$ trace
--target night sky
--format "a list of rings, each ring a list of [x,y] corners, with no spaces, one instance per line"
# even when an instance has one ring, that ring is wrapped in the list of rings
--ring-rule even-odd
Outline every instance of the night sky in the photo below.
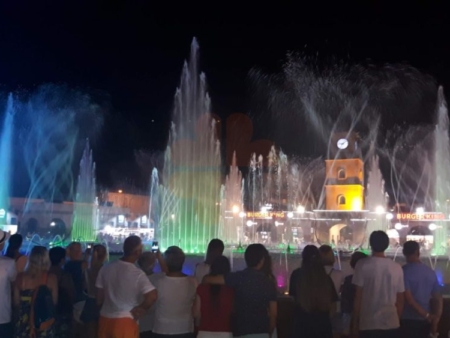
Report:
[[[0,93],[30,91],[45,83],[64,84],[90,94],[105,106],[105,121],[100,135],[94,142],[94,154],[97,165],[98,180],[102,186],[114,188],[121,184],[119,177],[141,184],[140,174],[134,159],[134,150],[162,151],[166,143],[174,92],[178,84],[183,61],[187,58],[192,37],[197,36],[201,49],[201,69],[206,73],[214,112],[223,119],[233,112],[243,112],[251,115],[257,128],[254,138],[269,137],[270,127],[253,107],[249,72],[254,66],[268,73],[279,72],[288,51],[295,51],[323,59],[336,59],[351,63],[365,62],[369,59],[375,64],[404,62],[434,76],[438,83],[450,88],[450,26],[446,25],[448,9],[426,6],[410,8],[397,8],[375,1],[368,5],[343,7],[319,5],[315,8],[280,4],[264,7],[259,3],[242,5],[229,2],[210,2],[208,6],[181,7],[174,2],[156,6],[153,1],[87,1],[3,1],[0,5]],[[406,111],[397,118],[407,123],[430,122],[430,116],[415,116],[413,122]],[[293,146],[293,152],[302,150]]]

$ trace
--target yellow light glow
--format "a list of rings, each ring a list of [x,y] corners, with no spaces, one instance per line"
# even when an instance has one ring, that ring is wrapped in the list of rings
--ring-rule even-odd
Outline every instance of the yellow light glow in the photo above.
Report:
[[[240,209],[237,205],[233,205],[232,210],[233,213],[235,214],[239,213]]]
[[[352,201],[352,210],[354,211],[358,211],[362,210],[362,202],[360,197],[354,197]]]

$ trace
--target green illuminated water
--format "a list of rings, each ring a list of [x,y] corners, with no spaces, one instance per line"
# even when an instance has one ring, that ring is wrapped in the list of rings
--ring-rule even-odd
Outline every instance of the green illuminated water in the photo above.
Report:
[[[72,240],[77,241],[94,241],[96,237],[96,231],[98,227],[97,215],[98,207],[96,197],[95,166],[92,156],[92,152],[89,146],[89,141],[86,141],[86,144],[80,164],[80,168],[77,185],[74,213],[71,236]]]
[[[152,176],[150,211],[150,218],[154,222],[156,230],[156,238],[159,242],[162,249],[172,245],[179,245],[188,253],[204,252],[207,244],[211,239],[217,237],[220,207],[221,167],[220,144],[218,140],[216,121],[210,113],[210,100],[206,90],[206,83],[204,74],[199,73],[198,68],[199,46],[194,38],[191,47],[190,60],[184,64],[182,72],[180,86],[176,92],[174,105],[173,120],[168,146],[165,154],[164,169],[162,177]]]
[[[449,121],[447,107],[442,87],[440,87],[438,92],[437,115],[438,120],[435,132],[435,203],[435,211],[444,213],[447,219],[449,217],[448,202],[447,202],[450,198],[450,142],[448,132],[449,134]],[[437,228],[434,232],[434,241],[433,254],[439,255],[443,255],[447,253],[448,240],[447,235],[447,222],[442,222],[441,224],[437,224]]]

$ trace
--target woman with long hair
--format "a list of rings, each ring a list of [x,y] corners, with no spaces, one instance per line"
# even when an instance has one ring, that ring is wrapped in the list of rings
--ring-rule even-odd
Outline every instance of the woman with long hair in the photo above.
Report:
[[[58,297],[58,285],[56,276],[48,272],[50,265],[49,253],[45,247],[39,246],[35,246],[32,250],[28,259],[28,264],[24,272],[18,274],[14,287],[14,306],[18,315],[18,319],[16,325],[15,337],[20,338],[31,337],[32,331],[32,323],[30,323],[30,318],[32,307],[32,302],[33,294],[41,285],[45,285],[50,289],[52,296],[53,304],[57,305]],[[54,332],[52,327],[48,331],[36,332],[36,338],[50,337],[54,337]]]
[[[331,279],[327,274],[323,265],[318,249],[306,248],[302,254],[303,259],[301,268],[293,272],[293,279],[291,275],[291,288],[294,298],[295,303],[294,322],[294,337],[317,338],[333,338],[331,318],[334,313],[335,307],[338,297],[333,283]]]
[[[344,277],[342,271],[334,267],[335,263],[335,257],[334,252],[331,246],[327,245],[322,245],[319,249],[320,256],[326,272],[333,282],[337,294],[339,294],[344,281]],[[337,312],[333,318],[332,317],[333,334],[336,338],[340,337],[343,331],[342,316]]]
[[[16,270],[18,273],[23,272],[26,266],[27,262],[27,256],[21,254],[20,251],[21,245],[22,247],[23,237],[19,234],[14,234],[9,238],[8,245],[5,256],[6,256],[15,260],[16,264]]]
[[[197,289],[197,298],[195,314],[198,325],[199,331],[197,338],[207,338],[212,336],[220,338],[230,338],[233,336],[231,326],[234,302],[234,293],[233,289],[224,285],[200,284]],[[212,262],[210,274],[216,276],[225,275],[231,272],[230,261],[224,256],[219,256]]]
[[[194,275],[198,283],[202,282],[203,277],[209,274],[212,262],[218,257],[223,255],[224,249],[224,244],[222,240],[218,239],[212,239],[208,244],[206,256],[205,261],[196,265],[195,271]]]
[[[272,260],[270,255],[268,251],[267,252],[265,256],[263,265],[261,269],[261,273],[262,271],[269,279],[274,285],[274,286],[277,290],[278,284],[277,286],[277,281],[275,276],[273,273],[273,269]]]

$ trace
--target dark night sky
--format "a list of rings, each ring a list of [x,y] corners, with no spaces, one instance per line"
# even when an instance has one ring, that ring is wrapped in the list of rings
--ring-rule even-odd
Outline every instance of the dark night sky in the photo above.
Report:
[[[101,136],[94,146],[99,181],[107,186],[113,183],[112,168],[127,176],[134,176],[133,149],[162,150],[165,146],[174,92],[178,82],[183,60],[188,56],[191,39],[197,35],[201,48],[201,68],[207,75],[214,112],[224,117],[233,112],[249,112],[248,72],[254,65],[270,71],[278,70],[288,50],[331,56],[350,62],[360,62],[370,59],[379,64],[405,62],[434,76],[438,82],[450,88],[450,26],[445,24],[447,9],[428,6],[397,8],[373,0],[370,5],[341,7],[335,1],[333,7],[323,3],[314,8],[278,4],[263,8],[261,2],[246,6],[229,2],[210,2],[208,7],[179,7],[175,1],[162,6],[151,1],[17,1],[2,1],[0,8],[0,92],[32,89],[43,83],[64,83],[82,90],[99,93],[109,101],[109,110]]]

